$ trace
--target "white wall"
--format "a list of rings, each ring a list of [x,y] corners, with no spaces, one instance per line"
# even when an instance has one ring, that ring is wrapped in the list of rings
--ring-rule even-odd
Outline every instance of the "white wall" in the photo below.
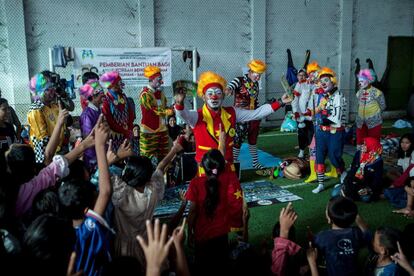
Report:
[[[281,94],[282,90],[279,81],[280,75],[286,71],[287,62],[286,49],[291,48],[295,65],[298,69],[303,65],[306,48],[311,50],[311,59],[340,72],[341,88],[352,94],[354,78],[352,74],[354,67],[353,60],[358,56],[365,68],[365,58],[370,57],[374,62],[375,68],[381,77],[386,61],[388,36],[414,36],[414,1],[410,0],[254,0],[208,0],[125,0],[121,1],[105,0],[0,0],[0,34],[0,80],[5,96],[15,95],[15,99],[29,99],[29,93],[21,90],[30,76],[48,67],[48,48],[58,44],[75,47],[140,47],[163,46],[170,47],[193,46],[197,48],[201,56],[200,72],[207,70],[217,71],[229,80],[241,74],[242,67],[253,57],[264,59],[270,66],[263,84],[261,101]],[[178,51],[174,56],[173,64],[176,68],[176,78],[191,78],[191,72],[181,59]],[[69,68],[57,71],[67,76],[71,73]],[[18,64],[9,61],[16,59],[16,53],[21,53]],[[20,3],[20,10],[13,9],[16,3]],[[128,91],[130,96],[136,95],[137,91]],[[23,68],[19,74],[12,68]],[[280,112],[271,118],[281,118]]]

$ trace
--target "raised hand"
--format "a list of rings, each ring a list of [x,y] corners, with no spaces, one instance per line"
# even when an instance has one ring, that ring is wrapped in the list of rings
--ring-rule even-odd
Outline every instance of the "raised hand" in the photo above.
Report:
[[[287,208],[282,208],[282,209],[279,216],[280,228],[280,237],[286,238],[287,240],[289,233],[290,229],[297,219],[297,217],[298,217],[296,213],[293,209],[292,204],[290,201],[286,207]]]
[[[132,149],[132,147],[128,139],[125,139],[121,145],[120,146],[116,154],[120,160],[121,160],[134,155],[134,153]]]
[[[58,101],[59,109],[59,113],[57,121],[58,124],[62,125],[66,122],[66,118],[69,116],[69,112],[65,109],[63,107],[60,101]]]
[[[146,258],[147,266],[147,271],[146,275],[160,275],[160,269],[161,265],[165,260],[168,256],[169,250],[173,242],[173,236],[167,240],[167,225],[164,223],[160,232],[160,222],[156,218],[154,227],[148,219],[146,222],[147,233],[148,239],[148,243],[138,234],[137,239],[143,250]]]

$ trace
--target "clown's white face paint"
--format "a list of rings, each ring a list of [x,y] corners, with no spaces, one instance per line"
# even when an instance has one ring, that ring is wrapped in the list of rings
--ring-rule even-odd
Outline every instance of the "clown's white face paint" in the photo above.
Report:
[[[261,74],[254,72],[250,70],[249,69],[248,76],[252,81],[259,81],[261,77]]]
[[[312,83],[316,83],[317,81],[317,71],[316,71],[309,73],[308,77],[308,81]]]
[[[223,92],[220,88],[216,87],[211,87],[206,90],[204,97],[204,99],[208,107],[213,110],[217,110],[221,107],[223,100],[224,96]]]
[[[369,85],[369,81],[367,79],[363,78],[358,78],[359,87],[362,89],[366,89]]]
[[[330,78],[329,76],[324,76],[320,78],[320,85],[322,89],[323,89],[325,93],[330,92],[333,88],[334,87],[333,83]]]
[[[151,81],[150,83],[152,87],[156,90],[158,90],[161,86],[163,84],[163,80],[161,75],[157,77],[152,80]]]
[[[299,82],[302,82],[306,80],[306,73],[302,71],[298,73],[297,76]]]

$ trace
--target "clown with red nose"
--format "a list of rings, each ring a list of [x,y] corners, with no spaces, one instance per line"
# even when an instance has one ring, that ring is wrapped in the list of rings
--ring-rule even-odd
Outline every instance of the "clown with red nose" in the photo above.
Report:
[[[144,75],[148,80],[148,85],[142,89],[139,96],[139,100],[142,116],[140,130],[140,153],[142,156],[146,156],[152,159],[156,158],[156,161],[161,161],[168,152],[168,130],[165,122],[165,118],[173,114],[172,110],[167,108],[167,101],[162,89],[163,80],[160,67],[150,65],[144,68]]]

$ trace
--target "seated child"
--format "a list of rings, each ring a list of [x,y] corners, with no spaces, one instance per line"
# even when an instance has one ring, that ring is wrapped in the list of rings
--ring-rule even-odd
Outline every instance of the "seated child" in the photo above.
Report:
[[[322,231],[315,236],[314,243],[320,254],[325,258],[326,264],[327,275],[358,275],[357,264],[357,258],[359,250],[367,243],[368,237],[368,233],[366,224],[358,214],[358,210],[356,204],[350,199],[343,197],[334,197],[329,200],[326,210],[327,223],[331,225],[331,229]],[[355,222],[358,227],[350,226]]]
[[[399,275],[399,268],[397,264],[393,262],[391,257],[398,252],[398,242],[400,234],[397,230],[387,227],[381,227],[376,230],[374,238],[372,243],[372,247],[374,254],[370,256],[367,265],[366,270],[367,270],[365,275],[373,275],[377,276],[386,275]]]

